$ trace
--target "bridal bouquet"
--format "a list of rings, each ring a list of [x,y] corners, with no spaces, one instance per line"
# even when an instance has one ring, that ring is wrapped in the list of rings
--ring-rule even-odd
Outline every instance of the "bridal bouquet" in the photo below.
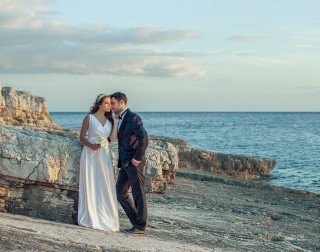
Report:
[[[109,144],[108,139],[104,137],[99,134],[98,136],[98,133],[96,137],[95,137],[93,142],[96,144],[99,144],[101,148],[104,148],[108,153],[109,151]],[[92,151],[91,155],[88,157],[92,158],[99,152],[97,151]]]
[[[98,144],[103,148],[107,150],[109,149],[109,144],[108,139],[104,138],[106,137],[99,136],[97,140],[98,140],[97,143]]]

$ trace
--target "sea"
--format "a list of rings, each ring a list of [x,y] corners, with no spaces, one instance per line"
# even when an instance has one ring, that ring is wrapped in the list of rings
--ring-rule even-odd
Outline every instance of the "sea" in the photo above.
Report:
[[[277,163],[270,176],[263,179],[267,183],[283,186],[300,190],[310,191],[315,193],[320,194],[320,112],[138,112],[142,119],[145,127],[149,135],[157,135],[185,139],[190,147],[221,153],[242,155],[275,159]],[[51,112],[50,115],[55,122],[66,128],[81,128],[82,122],[86,114],[85,112]]]

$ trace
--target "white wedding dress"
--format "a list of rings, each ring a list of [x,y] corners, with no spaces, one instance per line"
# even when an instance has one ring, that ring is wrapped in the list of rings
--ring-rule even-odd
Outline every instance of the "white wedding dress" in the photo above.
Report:
[[[79,195],[78,214],[78,225],[106,231],[119,231],[119,220],[118,213],[116,192],[114,174],[111,158],[107,142],[107,139],[112,129],[112,124],[108,119],[104,127],[93,114],[89,114],[88,142],[94,143],[100,143],[102,136],[104,140],[101,148],[95,151],[84,145],[80,159]]]

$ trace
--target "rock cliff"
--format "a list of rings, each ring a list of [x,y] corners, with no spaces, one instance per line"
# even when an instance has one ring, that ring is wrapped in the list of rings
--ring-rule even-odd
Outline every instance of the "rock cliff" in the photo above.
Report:
[[[21,128],[48,130],[60,129],[61,127],[54,123],[48,114],[46,101],[44,98],[31,95],[31,93],[22,91],[16,91],[10,87],[2,87],[2,84],[0,82],[0,124],[10,125]]]

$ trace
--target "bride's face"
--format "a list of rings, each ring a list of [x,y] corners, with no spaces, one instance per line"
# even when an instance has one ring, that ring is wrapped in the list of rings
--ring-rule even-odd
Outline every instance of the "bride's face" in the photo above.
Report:
[[[111,110],[111,101],[110,97],[106,97],[103,101],[101,105],[99,105],[100,109],[101,109],[106,112],[110,112]]]

